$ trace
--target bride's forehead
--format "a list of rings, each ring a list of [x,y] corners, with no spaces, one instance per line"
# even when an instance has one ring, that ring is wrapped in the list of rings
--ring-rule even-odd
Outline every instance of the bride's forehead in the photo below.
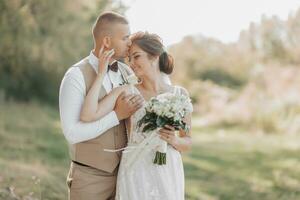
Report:
[[[137,52],[143,52],[143,50],[135,44],[133,44],[130,48],[129,52],[131,53],[129,54],[133,54]]]

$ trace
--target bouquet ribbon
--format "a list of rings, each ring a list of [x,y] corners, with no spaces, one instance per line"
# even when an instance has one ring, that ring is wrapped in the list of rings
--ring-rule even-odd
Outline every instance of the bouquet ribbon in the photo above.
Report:
[[[165,164],[166,155],[167,149],[167,142],[166,142],[158,137],[160,136],[158,135],[156,130],[149,132],[149,136],[142,141],[141,143],[134,145],[136,144],[130,144],[126,147],[119,149],[104,149],[104,151],[109,152],[117,152],[122,151],[127,154],[127,158],[125,159],[124,160],[124,164],[127,169],[131,169],[134,163],[146,154],[152,150],[156,149],[157,150],[156,155],[154,159],[154,163],[161,165],[161,164]]]

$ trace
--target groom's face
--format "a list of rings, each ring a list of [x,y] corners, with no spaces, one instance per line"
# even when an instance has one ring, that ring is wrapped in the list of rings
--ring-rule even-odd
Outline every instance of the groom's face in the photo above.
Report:
[[[130,34],[130,30],[128,25],[124,24],[116,24],[113,28],[113,32],[111,38],[111,49],[112,47],[115,51],[114,58],[117,59],[124,58],[128,56],[129,49],[131,45],[131,41],[129,38]]]

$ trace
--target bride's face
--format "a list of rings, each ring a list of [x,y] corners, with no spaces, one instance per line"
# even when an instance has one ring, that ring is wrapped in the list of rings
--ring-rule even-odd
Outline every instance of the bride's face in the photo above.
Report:
[[[154,74],[156,70],[154,69],[158,67],[158,57],[151,57],[144,51],[135,44],[133,44],[130,48],[129,54],[129,58],[130,66],[133,70],[135,72],[136,76],[140,77],[152,75]]]

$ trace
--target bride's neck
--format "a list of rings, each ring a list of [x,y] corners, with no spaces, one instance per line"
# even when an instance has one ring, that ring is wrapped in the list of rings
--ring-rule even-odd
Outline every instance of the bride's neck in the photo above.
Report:
[[[141,86],[144,90],[155,93],[156,94],[160,94],[158,93],[162,92],[163,87],[163,83],[160,77],[158,76],[154,76],[150,77],[143,77],[142,80]]]

